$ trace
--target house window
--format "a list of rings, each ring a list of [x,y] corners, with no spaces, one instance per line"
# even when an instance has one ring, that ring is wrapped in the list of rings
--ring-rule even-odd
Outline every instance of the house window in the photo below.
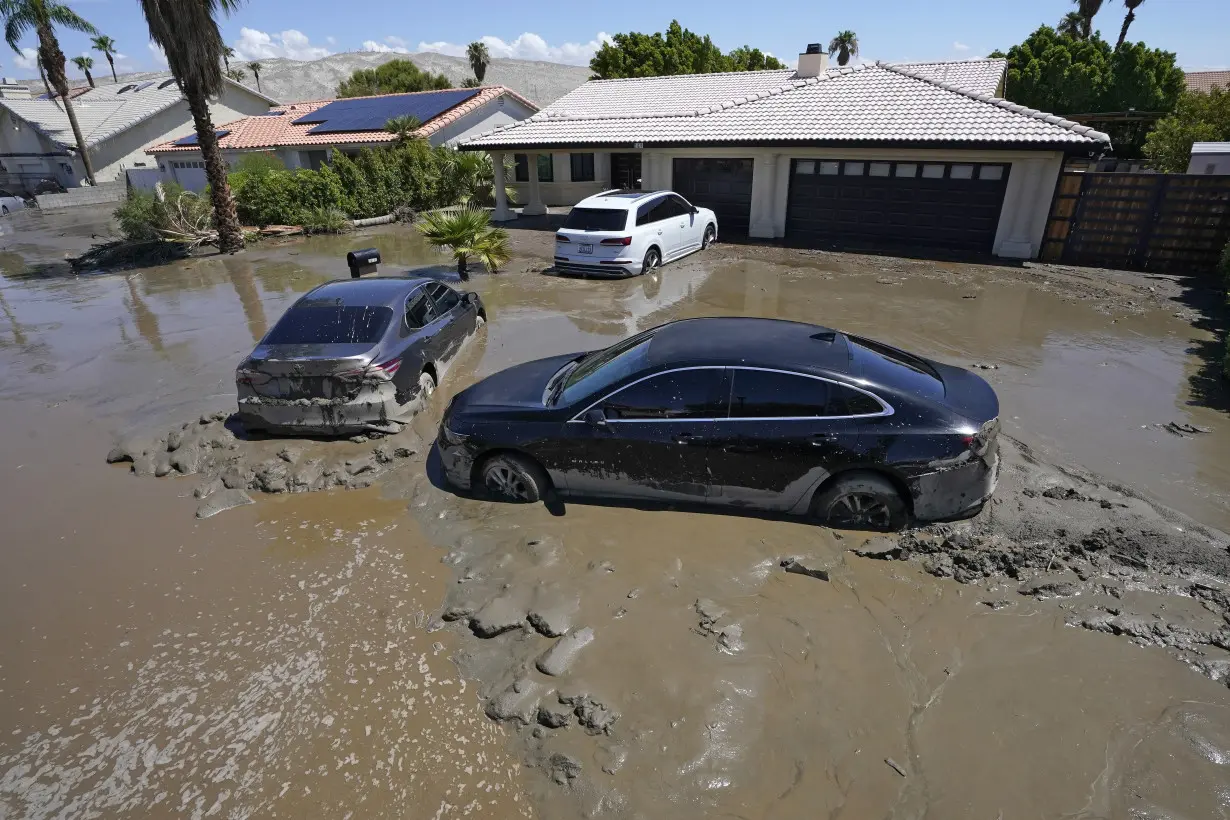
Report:
[[[822,175],[836,175],[839,173],[840,163],[835,161],[823,161],[819,163],[819,173]]]
[[[539,154],[537,163],[538,171],[538,181],[543,182],[553,182],[553,158],[551,154]],[[515,154],[515,182],[529,182],[528,159],[528,154]]]
[[[327,151],[323,150],[314,150],[310,151],[299,151],[300,167],[309,168],[314,171],[319,171],[322,166],[326,163],[327,157]]]
[[[917,176],[918,165],[914,163],[897,163],[895,169],[895,175],[898,177],[902,177],[913,178]]]
[[[528,165],[528,156],[525,154],[515,154],[514,158],[515,164],[515,182],[529,182]]]
[[[813,175],[815,172],[815,160],[796,160],[795,171],[796,175]]]
[[[844,174],[852,176],[862,176],[864,172],[865,163],[861,162],[846,162],[844,166]]]
[[[958,164],[951,167],[950,178],[955,179],[973,179],[974,165]]]
[[[996,181],[1003,179],[1004,166],[1000,165],[984,165],[979,168],[979,180]]]
[[[883,162],[874,162],[870,164],[869,173],[870,176],[881,177],[887,177],[890,175],[891,167],[891,163]]]
[[[924,164],[922,174],[923,178],[943,178],[945,170],[945,165],[941,164]]]
[[[571,180],[575,182],[591,182],[595,180],[594,159],[594,153],[575,153],[570,154],[571,176]]]

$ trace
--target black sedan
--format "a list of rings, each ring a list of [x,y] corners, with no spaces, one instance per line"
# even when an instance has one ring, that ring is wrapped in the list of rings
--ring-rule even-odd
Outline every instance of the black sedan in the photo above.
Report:
[[[808,324],[755,318],[705,318],[669,323],[593,353],[553,357],[516,366],[488,378],[457,395],[443,418],[437,443],[448,480],[459,488],[480,490],[509,501],[534,502],[553,490],[562,495],[662,502],[695,502],[811,516],[837,527],[896,529],[911,520],[940,520],[971,514],[992,495],[998,474],[998,400],[990,385],[973,373],[919,357],[877,342]]]
[[[239,418],[249,430],[322,434],[343,434],[373,430],[391,432],[398,429],[437,386],[444,364],[455,355],[463,343],[485,320],[485,309],[476,293],[460,293],[442,283],[424,278],[410,276],[339,280],[316,287],[293,304],[236,370]]]

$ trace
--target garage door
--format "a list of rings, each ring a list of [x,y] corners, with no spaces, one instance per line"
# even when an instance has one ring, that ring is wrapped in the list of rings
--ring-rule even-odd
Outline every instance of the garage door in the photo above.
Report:
[[[673,165],[673,189],[694,204],[714,211],[719,223],[719,233],[725,235],[746,235],[749,227],[752,192],[753,159],[707,158],[675,158]]]
[[[207,187],[207,178],[203,161],[172,161],[172,167],[175,180],[187,191],[201,192]]]
[[[785,238],[794,244],[861,246],[905,245],[934,249],[980,252],[991,252],[1003,202],[1010,166],[1002,163],[943,163],[912,161],[792,160]]]

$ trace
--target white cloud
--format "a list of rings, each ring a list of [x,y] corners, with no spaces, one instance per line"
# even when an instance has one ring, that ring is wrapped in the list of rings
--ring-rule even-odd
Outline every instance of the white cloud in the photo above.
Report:
[[[526,31],[510,43],[491,35],[480,38],[493,58],[509,58],[586,65],[603,43],[612,39],[607,33],[599,32],[594,39],[586,43],[567,42],[556,46],[550,45],[540,35]],[[464,58],[467,46],[438,40],[437,42],[419,42],[418,51],[434,52]]]
[[[966,52],[970,50],[970,45],[965,44],[958,41],[953,43],[953,50],[961,52]]]
[[[147,45],[152,58],[161,68],[168,68],[168,61],[162,48],[153,42],[149,42]]]
[[[336,38],[330,35],[326,37],[326,43],[331,46],[336,44]]]
[[[384,53],[393,53],[406,54],[410,52],[404,39],[394,36],[388,36],[384,38],[384,42],[379,42],[372,40],[367,40],[362,43],[362,50],[367,52]]]
[[[22,48],[14,57],[14,65],[18,68],[33,71],[37,69],[37,50],[33,48]]]
[[[249,61],[266,58],[287,58],[297,60],[315,60],[328,56],[332,53],[328,48],[311,44],[308,36],[297,30],[291,29],[274,34],[244,27],[240,30],[240,39],[232,46],[241,60]]]

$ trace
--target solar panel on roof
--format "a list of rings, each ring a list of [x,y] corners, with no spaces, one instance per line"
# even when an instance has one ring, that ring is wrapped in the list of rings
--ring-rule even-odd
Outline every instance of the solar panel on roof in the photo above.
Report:
[[[174,144],[181,146],[190,146],[198,144],[198,135],[194,133],[176,141]],[[220,139],[231,133],[229,130],[219,130],[215,132],[215,136]]]
[[[399,116],[413,116],[425,123],[478,94],[480,89],[465,89],[414,94],[392,95],[378,97],[337,100],[295,120],[293,124],[317,124],[307,133],[320,134],[359,131],[382,131],[388,121]]]

